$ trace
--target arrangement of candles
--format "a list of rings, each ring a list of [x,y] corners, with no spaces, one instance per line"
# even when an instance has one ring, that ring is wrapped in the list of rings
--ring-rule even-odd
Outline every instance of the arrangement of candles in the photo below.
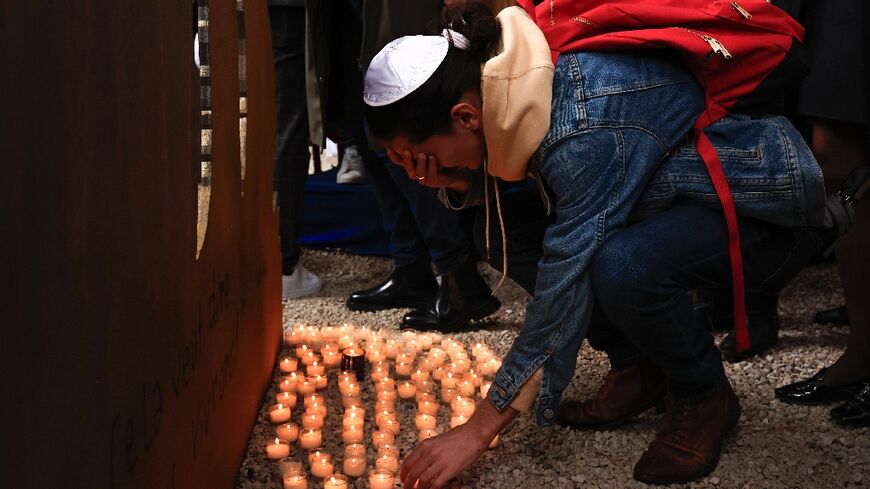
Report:
[[[278,392],[267,416],[274,426],[274,435],[265,446],[267,457],[277,462],[284,489],[307,489],[319,480],[325,489],[348,489],[351,479],[367,477],[370,489],[394,489],[402,455],[396,443],[396,435],[410,426],[417,430],[417,440],[421,441],[438,435],[438,415],[441,409],[449,408],[449,427],[453,428],[466,422],[475,412],[477,400],[485,397],[501,362],[484,343],[473,344],[469,352],[461,342],[437,333],[393,332],[345,325],[320,327],[296,325],[285,334],[286,353],[279,360]],[[416,414],[409,419],[401,420],[396,409],[398,403],[416,404]],[[323,430],[327,416],[341,416],[341,433],[331,433]],[[327,406],[326,397],[320,392],[337,387],[342,406]],[[330,453],[323,448],[325,436],[342,442],[344,453]],[[374,406],[364,406],[362,392],[373,392]],[[366,436],[366,425],[370,430],[370,440]],[[496,447],[497,437],[490,446]]]

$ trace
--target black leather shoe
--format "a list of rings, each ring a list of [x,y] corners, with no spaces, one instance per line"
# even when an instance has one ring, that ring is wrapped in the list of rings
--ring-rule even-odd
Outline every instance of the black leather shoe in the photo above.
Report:
[[[375,311],[396,308],[414,308],[425,307],[436,295],[438,288],[428,260],[420,260],[419,262],[403,267],[395,268],[386,281],[372,288],[353,293],[347,301],[347,307],[354,311]]]
[[[869,379],[864,379],[847,385],[834,387],[828,386],[822,384],[827,369],[823,369],[810,378],[774,389],[776,398],[786,403],[806,405],[817,405],[845,401],[855,395]]]
[[[849,325],[849,320],[847,310],[847,305],[819,311],[813,316],[813,322],[822,324],[829,323],[839,325]]]
[[[725,336],[721,342],[719,347],[724,359],[730,362],[738,362],[763,353],[777,344],[780,321],[778,314],[766,319],[751,317],[747,317],[747,329],[749,334],[750,344],[750,348],[742,352],[738,352],[736,339],[736,335],[733,329]]]
[[[462,265],[458,270],[441,275],[441,282],[436,297],[427,307],[412,311],[404,316],[401,326],[402,329],[432,330],[448,333],[456,332],[465,328],[470,320],[480,319],[493,313],[499,309],[501,304],[496,298],[491,295],[491,290],[477,271],[476,263],[472,260]]]
[[[870,427],[870,382],[867,382],[861,390],[845,403],[831,410],[830,415],[834,422],[841,425],[851,427]]]

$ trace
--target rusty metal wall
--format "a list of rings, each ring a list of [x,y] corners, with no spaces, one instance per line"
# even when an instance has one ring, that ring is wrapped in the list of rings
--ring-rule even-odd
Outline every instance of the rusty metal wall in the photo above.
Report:
[[[3,466],[0,488],[231,488],[281,340],[280,267],[276,214],[272,206],[272,158],[274,146],[274,80],[266,0],[245,0],[247,95],[246,171],[241,181],[239,105],[239,30],[236,0],[208,0],[213,138],[208,223],[201,252],[196,258],[197,185],[200,177],[199,78],[193,60],[191,3],[177,0],[134,2],[3,0],[0,4],[0,98],[0,177],[4,188],[0,195],[0,256],[4,257],[0,366],[9,390],[3,404]]]

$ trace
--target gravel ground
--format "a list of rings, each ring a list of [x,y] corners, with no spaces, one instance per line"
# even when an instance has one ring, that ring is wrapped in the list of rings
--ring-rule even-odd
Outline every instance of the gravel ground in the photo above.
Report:
[[[842,296],[835,268],[829,264],[806,269],[783,293],[779,308],[782,319],[781,343],[768,354],[739,364],[727,365],[728,374],[742,402],[743,413],[737,434],[730,436],[717,469],[710,477],[687,487],[754,488],[835,488],[863,486],[870,477],[870,429],[853,430],[837,427],[827,420],[829,407],[788,406],[773,399],[773,388],[811,375],[836,359],[844,346],[847,328],[812,324],[812,312],[841,303]],[[659,415],[650,411],[631,424],[609,432],[577,432],[560,427],[540,428],[527,416],[520,416],[501,438],[501,445],[487,454],[460,477],[459,486],[467,488],[618,488],[646,487],[631,478],[633,466],[654,436]],[[387,259],[328,252],[307,252],[303,258],[305,266],[322,277],[324,286],[320,294],[284,303],[284,327],[297,323],[332,324],[346,322],[374,328],[396,328],[405,310],[359,313],[348,311],[343,304],[350,292],[375,284],[390,274],[391,264]],[[502,356],[522,323],[528,296],[509,280],[497,294],[503,305],[498,313],[474,325],[474,331],[456,336],[466,341],[482,339]],[[267,408],[275,392],[274,386],[268,393],[256,422],[235,487],[242,489],[281,487],[276,467],[265,458],[262,447],[273,431],[267,417]],[[584,345],[573,381],[563,398],[587,398],[593,395],[607,369],[607,358]],[[331,410],[324,431],[325,446],[336,458],[342,455],[341,439],[335,435],[342,409],[334,393],[326,397]],[[413,427],[413,406],[399,402],[404,431],[396,440],[404,457],[413,447],[417,431]],[[481,269],[491,285],[497,281],[498,274],[487,267]],[[444,430],[447,420],[443,409],[439,416],[439,432]],[[360,478],[353,487],[362,488],[368,485]]]

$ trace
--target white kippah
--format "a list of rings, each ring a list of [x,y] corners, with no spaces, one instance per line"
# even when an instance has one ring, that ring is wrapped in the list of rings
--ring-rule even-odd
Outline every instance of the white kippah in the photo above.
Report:
[[[441,36],[425,36],[421,35],[401,37],[390,42],[373,58],[365,74],[363,99],[367,105],[376,107],[391,104],[403,98],[424,84],[438,68],[447,55],[451,41],[455,47],[467,51],[469,42],[462,34],[445,28]]]

